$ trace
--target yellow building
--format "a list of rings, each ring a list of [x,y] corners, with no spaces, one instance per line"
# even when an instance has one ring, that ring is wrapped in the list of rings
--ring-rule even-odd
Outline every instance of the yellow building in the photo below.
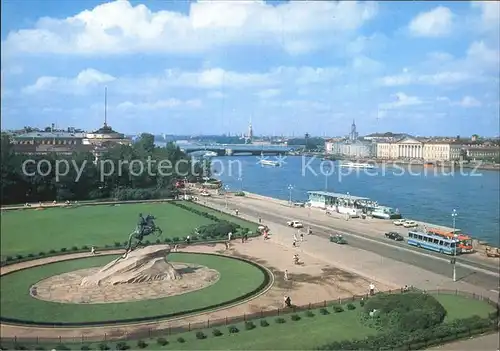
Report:
[[[459,160],[461,155],[462,145],[451,142],[423,141],[410,137],[406,137],[402,139],[394,142],[385,142],[377,143],[377,158],[384,159],[402,159],[407,160],[418,159],[426,161],[450,161]]]

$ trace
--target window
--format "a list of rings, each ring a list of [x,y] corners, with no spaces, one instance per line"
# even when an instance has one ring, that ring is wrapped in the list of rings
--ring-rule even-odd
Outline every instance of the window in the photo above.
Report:
[[[446,242],[445,241],[444,246],[448,248],[449,246],[450,248],[450,243],[448,242]]]
[[[441,246],[443,246],[443,242],[441,239],[439,242],[440,247]]]
[[[434,239],[433,242],[434,244],[438,244],[439,242],[439,240],[438,239]]]
[[[421,235],[416,236],[418,237],[418,239],[422,241],[423,240],[423,236]]]

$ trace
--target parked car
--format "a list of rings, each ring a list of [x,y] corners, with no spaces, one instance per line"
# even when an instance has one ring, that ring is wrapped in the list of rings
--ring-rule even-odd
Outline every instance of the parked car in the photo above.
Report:
[[[204,191],[203,191],[199,194],[202,196],[208,197],[212,195],[208,192]]]
[[[294,228],[303,228],[303,224],[301,222],[294,220],[290,221],[289,222],[288,220],[287,225]]]
[[[411,221],[407,221],[402,225],[406,228],[411,228],[416,227],[418,226],[417,222],[410,220]]]
[[[404,225],[405,221],[406,223],[406,219],[399,219],[393,222],[393,224],[397,226],[401,226]]]
[[[405,239],[399,233],[395,232],[389,232],[385,233],[386,238],[397,241],[402,241]]]

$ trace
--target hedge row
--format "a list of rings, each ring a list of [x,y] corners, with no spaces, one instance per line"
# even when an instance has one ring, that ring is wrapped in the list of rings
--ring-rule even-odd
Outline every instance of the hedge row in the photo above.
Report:
[[[417,330],[412,332],[402,332],[396,331],[383,333],[360,340],[348,340],[337,342],[333,342],[316,348],[316,350],[385,350],[404,349],[408,350],[425,348],[430,345],[439,344],[474,335],[481,334],[487,331],[498,330],[498,322],[497,313],[493,313],[489,318],[482,318],[477,316],[448,323],[426,329]]]

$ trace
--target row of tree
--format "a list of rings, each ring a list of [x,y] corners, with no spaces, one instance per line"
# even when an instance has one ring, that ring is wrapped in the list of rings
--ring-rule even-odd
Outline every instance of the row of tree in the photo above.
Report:
[[[160,148],[155,146],[153,134],[142,134],[138,141],[132,145],[116,145],[109,148],[100,156],[97,162],[91,152],[80,152],[69,155],[54,154],[42,155],[27,155],[15,153],[8,136],[2,133],[1,148],[1,204],[17,204],[26,202],[104,199],[113,198],[120,200],[162,198],[176,195],[177,191],[176,184],[179,179],[186,179],[191,182],[198,182],[210,175],[210,164],[195,162],[172,143]]]

